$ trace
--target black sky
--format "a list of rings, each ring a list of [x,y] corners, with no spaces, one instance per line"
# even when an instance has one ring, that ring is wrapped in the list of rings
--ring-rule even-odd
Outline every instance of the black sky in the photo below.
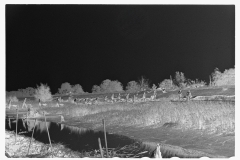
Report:
[[[208,77],[217,66],[222,71],[231,68],[235,66],[235,5],[6,5],[6,90],[9,91],[30,87],[35,87],[41,83],[46,83],[50,86],[52,93],[55,93],[62,83],[67,82],[71,84],[79,84],[83,86],[84,91],[90,92],[93,85],[99,85],[104,79],[116,80],[120,81],[125,87],[128,81],[136,80],[143,75],[153,83],[157,84],[172,75],[177,71],[183,72],[187,78],[209,81]]]

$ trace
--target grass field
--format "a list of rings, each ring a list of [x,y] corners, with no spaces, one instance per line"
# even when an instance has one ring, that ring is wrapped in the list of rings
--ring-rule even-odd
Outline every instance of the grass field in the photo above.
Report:
[[[162,101],[160,102],[152,102],[135,104],[131,104],[123,103],[102,105],[78,106],[74,106],[54,108],[46,108],[40,109],[50,113],[56,113],[66,115],[73,117],[77,117],[77,119],[83,123],[92,123],[96,128],[100,125],[101,127],[101,120],[104,119],[107,121],[107,125],[132,126],[136,127],[157,126],[175,126],[176,128],[187,129],[197,129],[208,130],[211,132],[234,132],[235,128],[235,103],[231,102],[215,102],[199,101],[181,102],[177,102]]]
[[[101,120],[105,118],[107,126],[130,126],[137,127],[156,126],[160,127],[162,126],[179,128],[180,129],[190,129],[207,130],[212,133],[217,132],[234,132],[235,128],[235,102],[221,101],[200,101],[178,102],[172,102],[170,101],[172,97],[177,97],[177,91],[170,91],[166,93],[158,93],[157,97],[159,101],[153,101],[137,103],[131,103],[121,102],[110,104],[105,103],[96,105],[78,105],[67,102],[63,102],[64,106],[62,107],[55,107],[57,102],[48,102],[48,107],[39,107],[37,102],[33,100],[28,100],[27,104],[31,105],[40,112],[45,111],[51,114],[61,114],[65,116],[71,117],[84,123],[91,123],[96,128],[101,125]],[[200,88],[191,90],[193,96],[225,95],[235,95],[235,87],[213,87],[211,88]],[[73,97],[100,97],[111,96],[111,94],[92,94],[75,96]],[[22,102],[14,102],[20,106]],[[63,96],[63,100],[69,97]],[[142,92],[137,94],[141,97]],[[183,90],[183,94],[188,90]]]

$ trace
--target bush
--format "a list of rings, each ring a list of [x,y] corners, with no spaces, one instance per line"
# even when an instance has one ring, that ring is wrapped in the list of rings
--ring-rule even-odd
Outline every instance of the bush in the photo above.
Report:
[[[81,94],[85,93],[83,90],[81,85],[77,84],[76,85],[72,87],[72,92],[75,94]]]
[[[96,85],[95,84],[92,88],[92,93],[100,93],[101,91],[101,90],[100,86]]]
[[[94,85],[92,89],[92,92],[95,93],[108,93],[117,92],[121,92],[123,91],[123,87],[121,83],[122,82],[116,81],[118,80],[112,81],[108,79],[107,79],[103,81],[100,86]]]
[[[174,81],[173,81],[175,85],[182,88],[186,87],[186,78],[184,74],[185,73],[179,72],[177,71],[175,74],[175,76]]]
[[[41,84],[39,87],[38,85],[36,91],[35,89],[35,93],[34,98],[35,96],[36,100],[40,100],[42,102],[51,101],[52,99],[52,95],[50,91],[50,89],[47,85]]]
[[[197,88],[206,86],[207,83],[204,81],[196,79],[197,80],[192,80],[188,79],[187,82],[187,87],[193,88]]]
[[[59,94],[65,94],[69,93],[73,91],[72,86],[71,87],[70,83],[66,82],[61,85],[61,88],[58,89]]]
[[[169,79],[167,79],[163,80],[160,84],[159,82],[159,88],[166,88],[164,89],[169,90],[177,88],[177,86],[171,82],[173,81]]]
[[[6,100],[8,103],[11,99],[11,102],[18,102],[19,101],[17,97],[15,96],[10,96],[6,98]]]
[[[81,85],[79,84],[73,85],[73,87],[70,83],[66,82],[61,85],[61,88],[58,89],[58,93],[61,94],[69,94],[67,93],[81,94],[85,93],[83,90]]]
[[[231,68],[227,70],[225,70],[222,74],[218,68],[217,67],[211,75],[212,83],[210,85],[216,86],[231,85],[235,85],[235,68]]]
[[[150,80],[149,80],[143,76],[142,75],[141,80],[140,78],[138,83],[139,85],[141,90],[146,90],[150,89],[149,85],[150,87]]]
[[[25,89],[19,89],[16,91],[14,91],[6,92],[7,98],[9,96],[24,97],[29,97],[34,95],[35,93],[35,89],[31,87],[29,87]]]
[[[126,92],[130,92],[131,93],[140,91],[141,89],[140,85],[135,81],[132,81],[128,82],[126,89]]]

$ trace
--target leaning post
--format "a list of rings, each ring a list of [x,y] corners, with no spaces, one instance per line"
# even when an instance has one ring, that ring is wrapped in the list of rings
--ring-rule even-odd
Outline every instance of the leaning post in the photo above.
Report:
[[[51,147],[51,151],[53,151],[52,148],[51,140],[48,128],[46,120],[45,112],[43,113],[45,118],[45,122],[47,130],[49,141]]]
[[[18,104],[17,106],[17,114],[16,118],[17,116],[16,121],[16,129],[15,142],[16,144],[17,135],[17,131],[18,119]]]
[[[102,122],[103,120],[103,127],[104,131],[105,145],[106,147],[107,159],[109,155],[108,154],[107,140],[106,134],[105,121],[103,118]]]

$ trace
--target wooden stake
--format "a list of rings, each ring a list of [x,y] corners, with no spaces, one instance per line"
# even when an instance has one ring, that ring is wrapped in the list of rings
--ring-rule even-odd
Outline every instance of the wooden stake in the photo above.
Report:
[[[172,88],[172,78],[170,74],[171,86]]]
[[[9,119],[9,127],[11,130],[11,119],[9,117],[8,121]]]
[[[44,111],[45,122],[47,130],[49,141],[51,147],[51,151],[53,151],[52,148],[52,146],[49,132],[47,125],[45,113]]]
[[[10,109],[11,107],[11,100],[12,102],[11,98],[9,104],[8,108]]]
[[[15,142],[16,144],[17,135],[17,131],[18,119],[18,104],[17,106],[17,112],[16,125],[16,129]]]
[[[27,156],[29,153],[29,152],[31,144],[33,137],[34,132],[35,128],[36,120],[35,118],[34,126],[31,139],[30,142],[28,149]]]
[[[103,120],[103,125],[104,133],[105,143],[107,155],[107,159],[109,155],[108,154],[107,140],[106,135],[106,131],[105,124],[105,120],[103,118],[102,122]]]
[[[212,86],[211,77],[212,76],[209,76],[210,82],[210,86]]]
[[[101,155],[102,159],[103,157],[102,149],[101,142],[100,138],[99,137],[98,139],[99,147]]]
[[[22,109],[24,105],[25,106],[27,107],[25,103],[26,102],[26,98],[25,97],[22,107]]]

